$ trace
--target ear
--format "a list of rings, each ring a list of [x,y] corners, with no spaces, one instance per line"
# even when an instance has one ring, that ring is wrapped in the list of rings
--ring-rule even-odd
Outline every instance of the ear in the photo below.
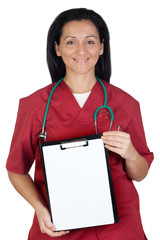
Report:
[[[104,51],[104,38],[103,40],[100,47],[100,54],[98,55],[103,55]]]
[[[54,43],[55,51],[57,55],[57,56],[61,56],[59,48],[59,46],[56,41]]]

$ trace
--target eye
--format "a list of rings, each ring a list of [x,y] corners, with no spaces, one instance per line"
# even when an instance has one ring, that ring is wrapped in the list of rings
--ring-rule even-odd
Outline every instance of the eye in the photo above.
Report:
[[[94,44],[94,41],[90,40],[86,42],[88,43],[86,44],[90,44],[90,45]]]
[[[69,40],[71,41],[67,41],[67,45],[74,45],[75,43],[75,41]]]

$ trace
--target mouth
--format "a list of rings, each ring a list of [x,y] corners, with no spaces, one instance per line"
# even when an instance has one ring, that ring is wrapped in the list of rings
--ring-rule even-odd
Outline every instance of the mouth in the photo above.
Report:
[[[80,59],[76,59],[74,58],[72,59],[78,63],[84,63],[88,61],[89,59],[90,58]]]

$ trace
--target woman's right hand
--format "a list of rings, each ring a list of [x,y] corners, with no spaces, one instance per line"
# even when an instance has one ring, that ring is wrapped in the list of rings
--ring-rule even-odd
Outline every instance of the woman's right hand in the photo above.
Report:
[[[51,237],[58,237],[69,233],[69,231],[66,231],[54,232],[56,229],[54,225],[51,221],[51,218],[49,212],[47,208],[41,205],[40,207],[36,209],[36,213],[40,228],[41,232],[47,234]]]
[[[35,209],[39,224],[41,232],[44,233],[45,233],[52,237],[56,237],[64,235],[70,232],[68,231],[53,232],[56,230],[56,229],[54,225],[51,221],[51,218],[48,210],[34,182],[29,174],[19,174],[12,172],[8,172],[9,178],[11,182],[15,188],[21,195],[21,196],[29,202],[34,209]]]

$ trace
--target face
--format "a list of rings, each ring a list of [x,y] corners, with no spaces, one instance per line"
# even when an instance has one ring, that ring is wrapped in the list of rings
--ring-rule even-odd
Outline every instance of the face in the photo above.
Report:
[[[58,46],[56,42],[55,43],[55,48],[57,55],[57,56],[61,56],[65,64],[66,68],[66,73],[71,73],[84,74],[89,72],[93,74],[95,71],[95,66],[99,58],[99,56],[103,54],[103,43],[100,42],[98,30],[92,22],[88,20],[82,20],[80,21],[72,21],[67,23],[63,28],[62,34],[60,39],[60,43]]]

